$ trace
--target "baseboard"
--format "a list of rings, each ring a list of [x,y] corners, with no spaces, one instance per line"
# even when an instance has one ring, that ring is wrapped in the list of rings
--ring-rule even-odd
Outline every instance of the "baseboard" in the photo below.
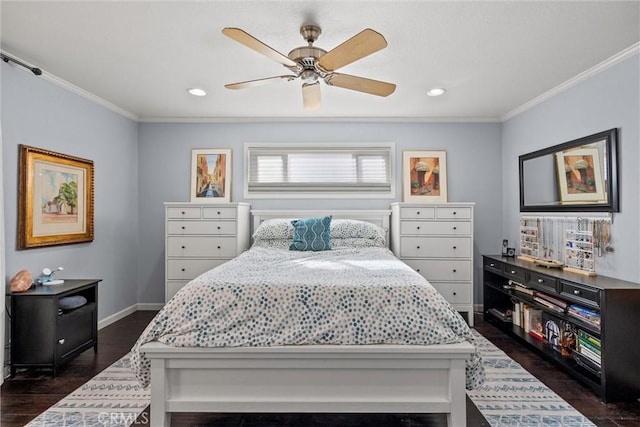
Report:
[[[101,329],[139,310],[142,311],[156,311],[161,309],[165,305],[162,303],[137,303],[139,304],[134,304],[101,320],[98,323],[98,329]]]

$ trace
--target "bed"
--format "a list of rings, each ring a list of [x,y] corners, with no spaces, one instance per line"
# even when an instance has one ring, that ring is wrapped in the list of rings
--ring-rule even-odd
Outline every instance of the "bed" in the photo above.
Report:
[[[388,248],[389,211],[252,211],[254,243],[250,250],[193,280],[172,298],[151,322],[132,350],[132,366],[141,383],[151,389],[151,425],[170,425],[173,412],[260,412],[445,413],[449,427],[466,425],[466,389],[475,387],[483,381],[482,364],[466,322],[427,281],[395,257]],[[330,241],[314,227],[328,226],[327,216],[331,225]],[[315,220],[312,227],[305,221],[291,229],[291,218]],[[312,247],[315,243],[332,245],[327,251]]]

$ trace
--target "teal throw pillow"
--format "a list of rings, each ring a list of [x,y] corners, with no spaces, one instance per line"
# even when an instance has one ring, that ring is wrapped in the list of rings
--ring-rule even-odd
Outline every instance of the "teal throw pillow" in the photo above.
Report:
[[[291,222],[294,227],[293,238],[293,242],[289,249],[300,251],[322,251],[331,249],[330,234],[330,226],[332,216],[327,216],[320,218],[312,218],[292,220]]]

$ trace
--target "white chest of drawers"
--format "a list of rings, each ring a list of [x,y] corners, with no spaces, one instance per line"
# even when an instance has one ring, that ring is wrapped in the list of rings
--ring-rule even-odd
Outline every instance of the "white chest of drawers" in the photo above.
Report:
[[[391,203],[391,248],[395,255],[428,280],[456,310],[466,313],[469,325],[473,326],[473,203],[421,204]]]
[[[185,284],[199,275],[233,258],[249,248],[250,242],[250,205],[246,203],[233,203],[216,205],[208,204],[178,203],[169,202],[165,204],[165,301],[169,300]]]

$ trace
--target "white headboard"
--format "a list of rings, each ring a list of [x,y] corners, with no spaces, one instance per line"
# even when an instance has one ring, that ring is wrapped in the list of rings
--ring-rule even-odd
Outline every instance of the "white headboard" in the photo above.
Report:
[[[385,231],[385,239],[388,246],[389,240],[390,210],[252,210],[251,213],[253,218],[252,227],[252,236],[259,224],[265,220],[277,218],[298,219],[313,217],[319,217],[329,215],[336,219],[350,219],[359,220],[372,223],[384,229]]]

